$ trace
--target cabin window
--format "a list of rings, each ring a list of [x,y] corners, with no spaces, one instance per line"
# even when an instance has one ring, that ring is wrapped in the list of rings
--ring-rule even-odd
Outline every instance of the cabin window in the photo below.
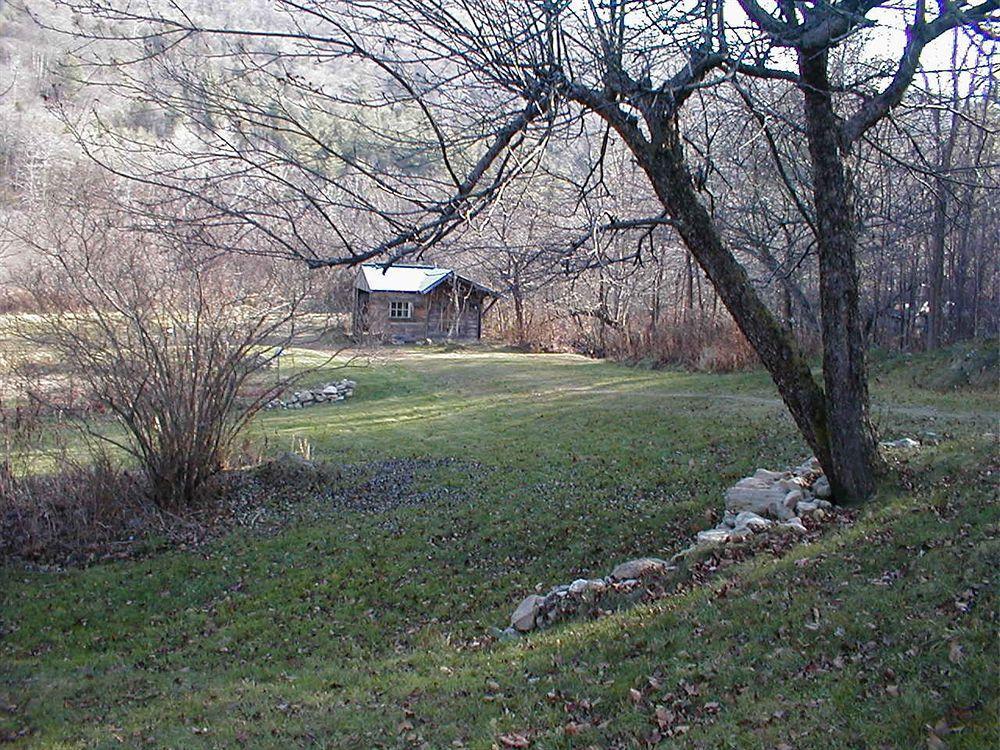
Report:
[[[413,311],[413,303],[408,301],[391,301],[389,304],[389,318],[398,320],[403,319],[411,319]]]

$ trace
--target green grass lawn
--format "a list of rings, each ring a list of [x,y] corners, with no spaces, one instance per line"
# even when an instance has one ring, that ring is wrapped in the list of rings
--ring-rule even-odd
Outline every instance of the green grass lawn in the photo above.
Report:
[[[804,748],[995,747],[1000,743],[997,656],[997,397],[992,389],[933,392],[887,368],[873,384],[877,418],[885,438],[935,431],[943,440],[898,463],[856,523],[778,556],[764,555],[722,567],[711,581],[682,594],[595,620],[569,623],[511,643],[486,638],[525,594],[582,576],[606,574],[616,563],[637,555],[670,556],[721,511],[723,489],[755,468],[797,464],[807,453],[766,376],[756,373],[718,376],[641,370],[565,355],[527,355],[478,348],[470,351],[413,350],[345,373],[359,382],[356,396],[344,404],[263,415],[252,428],[273,453],[308,445],[315,458],[350,464],[400,458],[419,460],[405,494],[432,490],[425,501],[376,513],[335,509],[308,495],[281,530],[239,530],[204,547],[58,573],[0,567],[0,733],[18,747],[492,748],[521,735],[535,748],[599,747]]]

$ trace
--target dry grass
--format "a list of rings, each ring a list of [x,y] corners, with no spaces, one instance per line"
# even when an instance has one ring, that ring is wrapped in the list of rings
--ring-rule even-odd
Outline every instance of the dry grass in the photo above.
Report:
[[[159,524],[159,517],[134,475],[117,467],[104,456],[87,464],[66,466],[58,472],[17,477],[5,473],[0,480],[0,557],[11,557],[40,562],[79,562],[96,558],[110,558],[133,542],[140,531]]]
[[[573,352],[597,358],[605,358],[627,362],[646,362],[656,367],[678,367],[697,372],[731,372],[757,368],[758,359],[752,348],[733,321],[726,315],[697,314],[675,321],[666,321],[653,330],[645,319],[641,324],[630,321],[612,324],[588,317],[569,318],[546,315],[543,310],[532,309],[527,319],[523,339],[519,341],[512,328],[490,331],[494,336],[527,351],[538,352]]]

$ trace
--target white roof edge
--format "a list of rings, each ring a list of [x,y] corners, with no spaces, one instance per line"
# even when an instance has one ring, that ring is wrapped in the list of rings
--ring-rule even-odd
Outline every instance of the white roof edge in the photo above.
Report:
[[[451,269],[428,265],[404,264],[394,264],[387,267],[377,263],[361,264],[359,278],[355,285],[359,287],[362,276],[369,292],[389,292],[425,294],[432,290],[446,279],[452,276],[456,277],[491,295],[498,296],[496,292]]]

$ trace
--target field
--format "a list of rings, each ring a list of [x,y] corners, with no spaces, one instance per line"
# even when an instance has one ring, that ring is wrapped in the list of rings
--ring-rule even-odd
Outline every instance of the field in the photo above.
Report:
[[[721,513],[724,488],[758,467],[779,468],[799,463],[807,453],[764,374],[705,375],[635,369],[573,356],[437,349],[402,350],[377,363],[334,373],[358,381],[357,396],[343,404],[264,414],[252,427],[272,455],[292,449],[348,467],[332,495],[309,491],[259,509],[257,521],[203,546],[65,571],[0,567],[0,739],[24,748],[295,748],[683,747],[688,748],[984,748],[998,745],[997,600],[997,398],[995,388],[932,390],[914,380],[914,362],[886,361],[873,382],[875,410],[883,438],[937,434],[938,442],[894,461],[875,501],[818,541],[723,564],[710,580],[674,596],[512,641],[492,637],[524,594],[575,578],[607,573],[616,563],[640,555],[670,556]]]

